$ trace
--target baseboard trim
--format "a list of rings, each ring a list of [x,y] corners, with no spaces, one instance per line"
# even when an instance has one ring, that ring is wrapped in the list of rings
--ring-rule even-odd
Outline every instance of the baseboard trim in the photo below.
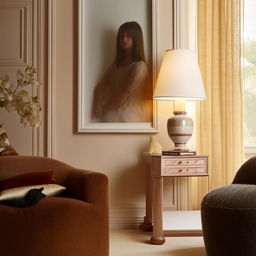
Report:
[[[112,204],[110,208],[110,227],[113,229],[131,229],[138,228],[140,224],[143,220],[143,218],[145,214],[145,204],[139,204],[119,203],[115,203],[117,204]]]
[[[113,229],[138,229],[140,224],[143,222],[145,214],[145,204],[143,203],[115,203],[110,206],[110,228]],[[165,211],[174,210],[176,208],[169,205],[165,204],[164,205],[163,207]]]

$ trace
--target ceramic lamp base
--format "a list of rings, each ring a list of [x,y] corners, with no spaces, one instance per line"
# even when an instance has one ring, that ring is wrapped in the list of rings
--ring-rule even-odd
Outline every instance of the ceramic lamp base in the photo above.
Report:
[[[193,131],[193,121],[190,117],[186,116],[186,112],[184,111],[174,111],[174,116],[168,119],[167,124],[168,135],[174,143],[175,145],[175,149],[174,147],[173,151],[189,151],[189,150],[186,146],[187,141],[191,138]]]

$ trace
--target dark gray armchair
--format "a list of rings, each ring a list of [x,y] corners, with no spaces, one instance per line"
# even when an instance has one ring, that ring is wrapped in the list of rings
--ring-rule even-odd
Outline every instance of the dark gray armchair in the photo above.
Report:
[[[202,201],[201,208],[201,214],[204,240],[207,254],[207,256],[256,256],[256,157],[253,157],[243,164],[238,171],[231,185],[223,186],[209,192]]]

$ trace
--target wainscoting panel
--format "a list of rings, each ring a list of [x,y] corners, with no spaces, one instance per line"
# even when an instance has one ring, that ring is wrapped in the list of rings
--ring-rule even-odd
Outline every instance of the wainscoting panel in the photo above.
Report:
[[[0,49],[0,66],[7,66],[9,65],[14,66],[22,66],[27,64],[29,59],[28,53],[30,53],[29,49],[31,49],[32,41],[32,5],[30,0],[29,2],[25,1],[12,3],[12,1],[1,1],[0,6],[0,30],[1,34]]]
[[[8,75],[13,83],[16,84],[16,74],[19,69],[23,71],[27,65],[32,65],[37,68],[38,74],[38,80],[43,81],[40,79],[41,71],[41,61],[40,59],[41,43],[39,39],[41,34],[42,1],[38,0],[1,0],[0,5],[0,33],[1,37],[0,44],[0,77]],[[39,133],[38,129],[33,129],[29,127],[24,127],[20,123],[18,115],[14,111],[10,112],[0,109],[0,123],[5,124],[5,128],[9,136],[10,142],[19,154],[28,155],[39,155]],[[33,91],[33,95],[38,95],[39,92]]]

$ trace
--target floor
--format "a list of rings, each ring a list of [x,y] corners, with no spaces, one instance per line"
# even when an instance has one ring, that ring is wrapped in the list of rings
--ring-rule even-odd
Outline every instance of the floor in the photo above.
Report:
[[[140,230],[130,229],[132,230],[112,230],[110,233],[110,256],[206,256],[204,245],[202,237],[167,237],[164,245],[152,245],[148,243],[150,237],[150,233],[147,233]]]

